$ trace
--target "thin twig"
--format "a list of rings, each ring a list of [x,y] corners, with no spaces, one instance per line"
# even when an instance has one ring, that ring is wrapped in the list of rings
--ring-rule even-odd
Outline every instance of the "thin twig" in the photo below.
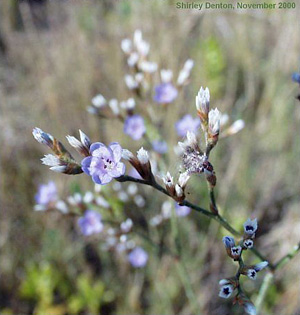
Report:
[[[300,241],[290,252],[285,255],[274,264],[274,269],[279,269],[281,268],[288,262],[293,258],[297,255],[296,254],[300,251]]]
[[[224,218],[219,214],[215,214],[192,203],[187,200],[184,200],[181,204],[185,206],[187,206],[196,211],[216,221],[235,236],[241,236],[241,234],[230,225],[225,218]],[[146,181],[142,179],[138,179],[127,175],[125,175],[118,178],[116,179],[120,182],[126,182],[128,181],[150,186],[168,196],[171,197],[167,190],[160,185],[156,182]],[[263,261],[268,259],[263,255],[257,250],[257,249],[253,248],[251,250],[254,254],[255,255]],[[273,264],[269,262],[269,266],[273,271],[274,267]]]
[[[259,314],[268,290],[272,282],[274,275],[272,272],[268,272],[265,276],[258,294],[258,296],[255,302],[256,310],[257,310],[257,314]]]

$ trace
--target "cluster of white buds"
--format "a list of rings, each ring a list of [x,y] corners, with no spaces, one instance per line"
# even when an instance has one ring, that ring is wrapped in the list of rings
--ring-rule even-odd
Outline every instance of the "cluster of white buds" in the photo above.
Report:
[[[151,165],[149,157],[149,153],[142,147],[137,151],[137,155],[135,157],[133,153],[126,149],[123,149],[122,154],[122,158],[125,160],[129,161],[129,162],[137,171],[143,179],[149,182],[155,182],[154,176],[152,172]]]
[[[125,190],[123,186],[119,183],[121,182],[115,182],[112,186],[113,190],[117,192],[117,198],[124,203],[133,201],[136,205],[136,206],[140,208],[144,207],[146,202],[144,197],[140,194],[138,192],[138,186],[134,183],[130,183]]]
[[[92,99],[92,105],[87,108],[88,112],[92,114],[96,115],[102,118],[108,118],[117,117],[122,120],[123,116],[132,115],[136,105],[135,99],[131,97],[126,100],[120,101],[120,102],[116,99],[111,99],[108,101],[100,94],[98,95]],[[130,81],[132,79],[127,79]],[[131,76],[127,76],[129,77],[131,78]]]
[[[144,40],[141,30],[136,30],[133,36],[133,40],[127,38],[122,40],[121,45],[122,50],[125,54],[127,58],[127,63],[129,67],[134,68],[137,73],[154,73],[157,69],[157,64],[148,60],[148,56],[150,49],[150,44]]]
[[[79,129],[80,141],[76,138],[73,136],[68,135],[66,137],[70,145],[76,149],[80,154],[86,157],[90,155],[90,148],[91,142],[87,135],[80,130]]]
[[[70,213],[67,205],[63,200],[54,200],[56,201],[52,201],[46,204],[38,204],[34,205],[34,210],[37,211],[38,211],[57,210],[64,214]]]
[[[39,128],[34,128],[32,132],[35,139],[40,143],[48,146],[52,150],[54,154],[48,154],[44,156],[41,160],[44,165],[50,166],[50,169],[53,171],[66,174],[71,175],[79,174],[83,172],[80,165],[76,162],[68,150],[66,150],[62,143],[55,138],[51,135],[43,131]],[[76,138],[72,137],[68,139],[72,146],[76,148],[79,152],[85,156],[88,155],[90,142],[87,136],[81,131],[80,132],[81,141],[77,140]]]
[[[202,128],[205,133],[207,148],[207,153],[209,153],[212,148],[217,144],[220,131],[221,121],[221,115],[220,111],[216,108],[214,109],[210,109],[210,93],[208,88],[203,89],[203,87],[201,87],[196,98],[196,103],[197,113],[200,119]]]
[[[173,71],[169,69],[161,69],[160,74],[162,83],[168,83],[172,81],[173,75]]]
[[[139,93],[139,89],[141,86],[143,82],[144,78],[144,74],[142,73],[136,73],[133,77],[133,75],[126,74],[124,78],[126,86],[130,90],[137,91],[135,92]]]
[[[184,142],[179,142],[178,145],[181,149],[181,157],[182,165],[188,174],[200,174],[204,173],[209,184],[213,187],[216,185],[216,178],[214,170],[212,164],[208,160],[207,154],[203,153],[198,143],[196,135],[192,132],[188,131]]]
[[[76,206],[80,208],[86,208],[85,205],[91,204],[95,199],[95,197],[93,193],[89,191],[88,191],[83,195],[80,193],[75,193],[67,198],[68,203],[73,206]]]
[[[245,265],[242,259],[242,255],[243,251],[249,249],[253,247],[253,240],[258,227],[257,219],[252,220],[248,219],[244,224],[244,234],[242,240],[236,245],[234,238],[230,236],[223,237],[223,241],[227,254],[231,258],[235,261],[239,261],[239,269],[236,275],[232,278],[226,279],[220,281],[221,289],[219,295],[220,297],[227,298],[231,296],[235,288],[239,288],[237,295],[235,297],[234,303],[237,302],[244,307],[247,314],[256,314],[256,310],[252,302],[246,296],[241,289],[239,279],[240,275],[244,275],[248,276],[251,280],[255,280],[257,276],[257,273],[268,266],[268,261],[263,261],[254,265]]]
[[[183,201],[185,198],[185,190],[187,183],[190,178],[190,174],[186,171],[186,172],[180,174],[177,183],[175,184],[173,178],[169,172],[164,176],[162,178],[163,181],[167,190],[171,197],[179,203]]]
[[[187,84],[190,76],[191,71],[194,65],[194,61],[192,59],[188,59],[185,63],[183,67],[180,71],[177,80],[177,84],[178,86],[182,86]]]
[[[102,118],[106,118],[117,117],[120,115],[120,109],[118,100],[114,98],[107,101],[101,94],[97,94],[91,101],[92,105],[88,107],[87,110],[90,114],[93,114],[98,116]]]
[[[130,232],[132,231],[133,223],[131,219],[127,218],[126,220],[120,223],[119,227],[113,227],[115,228],[110,227],[101,232],[101,239],[103,240],[102,247],[103,250],[115,251],[119,253],[131,251],[136,245],[134,240],[130,238]]]

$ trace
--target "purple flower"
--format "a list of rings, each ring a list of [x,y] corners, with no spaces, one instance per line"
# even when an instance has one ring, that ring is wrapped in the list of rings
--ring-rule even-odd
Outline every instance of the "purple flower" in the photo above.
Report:
[[[122,148],[118,143],[114,142],[110,144],[107,148],[103,143],[98,142],[92,144],[90,148],[91,156],[84,158],[81,163],[83,171],[87,174],[91,176],[94,182],[98,184],[104,185],[110,182],[114,178],[122,176],[125,172],[125,163],[120,162],[122,153]]]
[[[35,200],[37,204],[42,205],[48,205],[48,204],[57,200],[57,190],[56,186],[54,182],[50,181],[48,184],[44,184],[40,185],[37,193],[35,196]]]
[[[143,117],[139,115],[134,115],[127,117],[124,124],[124,133],[130,136],[132,139],[137,140],[141,139],[141,138],[144,134],[146,131],[146,130]]]
[[[176,122],[175,126],[178,136],[182,137],[186,136],[187,131],[190,131],[196,133],[196,132],[200,125],[200,119],[198,118],[193,118],[190,114],[186,114],[186,115]]]
[[[84,215],[84,216],[79,218],[78,220],[78,224],[83,235],[88,236],[93,234],[102,232],[103,228],[103,224],[101,221],[101,214],[95,211],[91,210],[87,210]]]
[[[177,216],[182,217],[189,215],[190,211],[191,213],[191,208],[186,206],[181,206],[177,204],[175,205],[175,209]]]
[[[153,150],[160,154],[163,154],[167,152],[168,148],[167,143],[164,141],[156,140],[155,139],[152,143]]]
[[[133,267],[138,268],[144,267],[147,263],[148,259],[148,255],[146,251],[142,248],[141,247],[137,247],[131,251],[128,256],[128,259],[130,263]]]
[[[178,94],[178,92],[176,88],[170,83],[163,83],[161,84],[156,86],[155,89],[154,101],[164,104],[173,102],[176,98]]]
[[[295,82],[300,84],[300,73],[293,73],[292,76],[292,80]]]

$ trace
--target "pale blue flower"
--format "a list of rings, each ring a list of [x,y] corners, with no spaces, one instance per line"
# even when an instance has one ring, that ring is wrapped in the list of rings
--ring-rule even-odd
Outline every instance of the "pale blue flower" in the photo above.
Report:
[[[176,122],[175,126],[178,136],[182,137],[186,136],[187,132],[189,131],[195,133],[197,132],[197,130],[200,126],[200,119],[198,118],[193,118],[190,114],[186,114],[186,115]]]
[[[147,263],[148,259],[148,255],[146,251],[142,248],[141,247],[137,247],[131,251],[128,256],[128,259],[130,263],[133,267],[138,268],[144,267]]]
[[[102,232],[103,228],[104,227],[102,222],[101,221],[101,214],[95,211],[91,210],[87,210],[84,215],[84,216],[79,218],[78,220],[78,224],[83,235],[88,236],[94,234],[96,234]]]
[[[122,149],[120,145],[116,142],[112,143],[107,147],[102,143],[98,142],[92,144],[90,148],[91,156],[84,158],[81,163],[83,171],[87,174],[91,176],[94,182],[98,184],[104,185],[110,182],[114,178],[124,175],[125,171],[125,163],[120,162],[122,154]]]

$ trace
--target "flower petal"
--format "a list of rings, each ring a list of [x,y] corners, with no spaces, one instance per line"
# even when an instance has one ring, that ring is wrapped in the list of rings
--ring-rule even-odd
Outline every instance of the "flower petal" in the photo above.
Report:
[[[114,161],[116,163],[120,161],[122,156],[122,147],[118,144],[120,143],[114,142],[113,142],[109,144],[109,148],[113,151]]]
[[[99,176],[100,175],[95,175],[97,174],[93,175],[92,174],[92,179],[95,183],[100,184],[102,184],[102,182]]]
[[[111,159],[113,155],[112,150],[104,145],[103,143],[97,142],[98,143],[93,143],[90,148],[90,152],[91,151],[93,156],[98,157],[109,158]]]
[[[112,177],[107,173],[103,174],[100,174],[99,177],[101,182],[99,183],[102,185],[104,185],[108,183],[112,180]]]
[[[81,162],[82,169],[86,174],[91,175],[90,172],[90,168],[89,170],[92,161],[92,157],[89,156],[89,157],[84,158]]]

